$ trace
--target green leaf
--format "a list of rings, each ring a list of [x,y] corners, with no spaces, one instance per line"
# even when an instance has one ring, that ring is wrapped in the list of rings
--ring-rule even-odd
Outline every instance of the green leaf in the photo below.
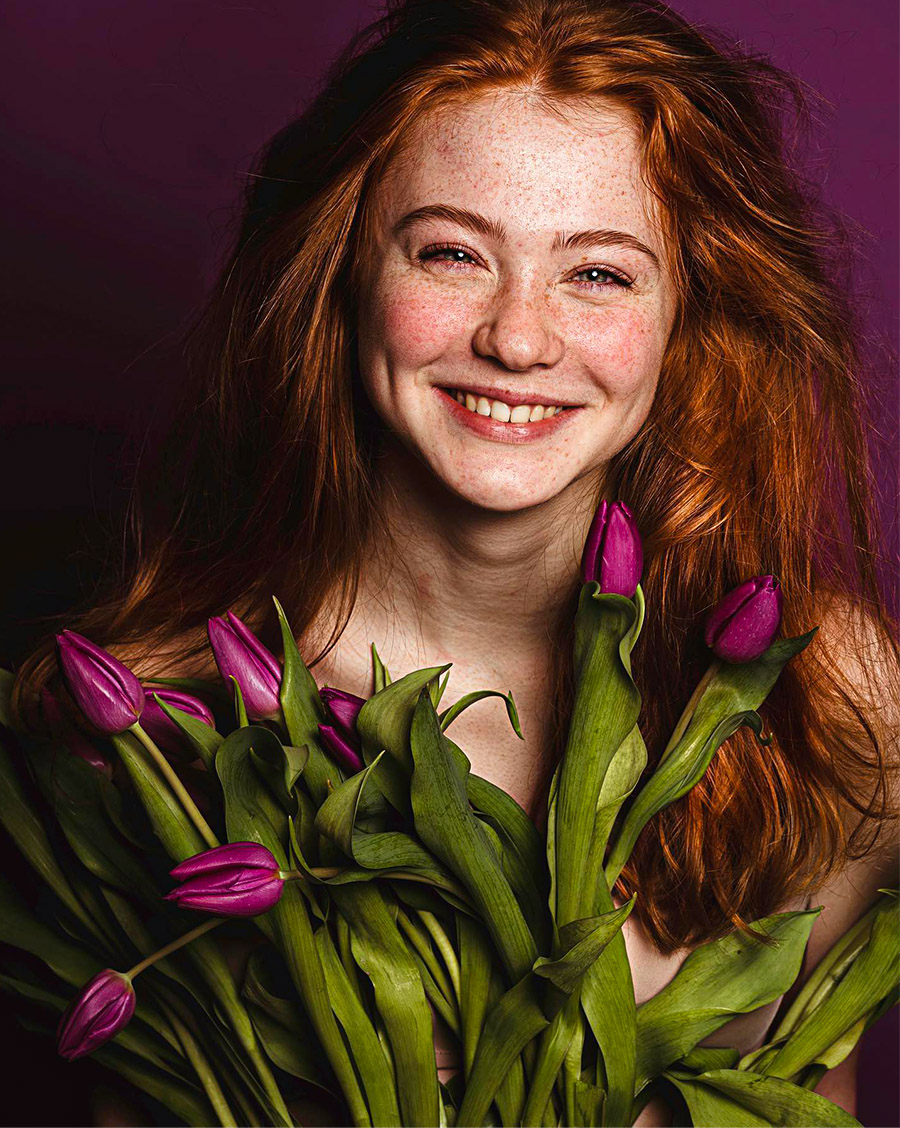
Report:
[[[457,1122],[461,1125],[481,1125],[501,1083],[526,1045],[549,1024],[539,1002],[534,975],[529,971],[491,1010],[481,1036]]]
[[[256,918],[265,933],[273,939],[283,956],[290,975],[307,1012],[314,1030],[334,1072],[348,1105],[352,1123],[358,1126],[371,1124],[367,1106],[355,1071],[332,1009],[304,894],[297,888],[298,882],[286,882],[281,898],[264,918]]]
[[[524,740],[521,728],[516,705],[511,690],[506,694],[491,690],[482,690],[466,694],[451,706],[440,714],[441,729],[445,731],[452,722],[472,704],[490,697],[498,697],[504,700],[511,726],[518,737]]]
[[[373,678],[374,692],[378,693],[388,685],[391,684],[391,677],[387,668],[380,659],[374,641],[371,645],[371,652],[373,667]]]
[[[551,950],[553,925],[548,902],[550,890],[544,843],[532,820],[513,798],[494,784],[465,770],[466,757],[450,740],[449,744],[464,772],[468,800],[496,832],[500,842],[502,866],[540,951]]]
[[[772,1121],[752,1112],[739,1102],[711,1087],[685,1075],[670,1072],[664,1075],[679,1091],[686,1101],[692,1125],[696,1128],[771,1128]]]
[[[206,844],[144,747],[132,732],[123,732],[110,738],[117,750],[157,836],[166,852],[178,863],[206,849]]]
[[[767,1063],[765,1072],[768,1076],[791,1078],[804,1068],[817,1061],[827,1064],[825,1060],[840,1048],[835,1045],[865,1018],[871,1010],[897,986],[900,975],[900,924],[897,913],[897,901],[887,895],[876,906],[869,939],[840,980],[820,1003],[812,1008],[791,1033],[774,1058]]]
[[[560,929],[559,942],[562,954],[554,959],[539,957],[533,965],[534,973],[548,979],[561,991],[569,995],[578,988],[585,973],[607,945],[620,930],[633,909],[637,894],[620,907],[598,916],[568,923]]]
[[[268,733],[270,739],[261,739],[255,741],[251,753],[251,759],[256,770],[264,780],[286,814],[293,816],[297,811],[297,799],[294,788],[306,765],[309,757],[307,746],[300,748],[282,744],[279,738],[271,731],[260,726],[259,731]]]
[[[688,956],[671,982],[637,1010],[637,1065],[636,1092],[673,1062],[682,1057],[700,1041],[738,1014],[749,1012],[774,1000],[787,991],[797,977],[810,931],[820,910],[776,914],[753,923],[753,928],[778,942],[773,945],[737,932],[702,945]]]
[[[594,913],[596,892],[603,857],[590,855],[597,805],[605,776],[613,757],[637,722],[641,697],[630,675],[627,662],[629,640],[638,614],[635,602],[621,595],[601,592],[596,582],[582,588],[576,622],[576,692],[565,753],[561,763],[555,809],[555,919],[558,926]]]
[[[298,748],[307,746],[309,755],[303,778],[316,805],[321,804],[328,792],[327,779],[340,780],[344,777],[339,767],[323,749],[319,741],[318,724],[326,722],[326,714],[315,680],[300,655],[294,635],[279,601],[273,596],[282,635],[284,658],[280,697],[282,709],[292,745]]]
[[[694,1124],[722,1125],[769,1124],[800,1128],[811,1125],[841,1128],[858,1128],[858,1122],[846,1112],[825,1098],[782,1079],[736,1070],[720,1069],[697,1075],[688,1082],[672,1079],[681,1089],[683,1085],[700,1087],[707,1086],[723,1095],[744,1111],[744,1120],[694,1120]],[[682,1088],[690,1104],[688,1093]]]
[[[391,1063],[382,1046],[372,1022],[338,956],[327,928],[323,927],[317,930],[315,937],[330,999],[338,1019],[345,1032],[367,1099],[373,1125],[392,1125],[401,1123],[399,1107],[397,1101],[397,1083]]]
[[[616,1125],[629,1123],[635,1088],[636,1056],[636,1014],[634,985],[623,932],[619,929],[585,974],[581,989],[581,1003],[594,1037],[600,1049],[607,1090],[604,1117],[607,1124]],[[609,891],[601,877],[598,883],[596,904],[599,913],[607,913],[614,908]]]
[[[81,863],[98,879],[125,892],[133,892],[152,902],[158,901],[158,892],[128,843],[124,842],[110,826],[102,791],[112,786],[104,775],[62,745],[46,743],[32,748],[31,764],[45,797],[65,836]]]
[[[459,1003],[461,1018],[465,1075],[469,1077],[482,1030],[488,1005],[488,992],[491,980],[492,952],[488,937],[482,925],[465,914],[458,914],[456,918],[460,972],[460,990]]]
[[[225,802],[226,828],[229,842],[251,841],[260,843],[272,852],[282,869],[288,869],[287,852],[288,818],[270,790],[263,782],[251,756],[253,748],[266,748],[272,740],[278,741],[270,731],[260,726],[249,726],[237,729],[226,738],[216,755],[216,770],[222,785]]]
[[[214,1123],[216,1118],[208,1101],[197,1087],[174,1079],[147,1061],[116,1044],[115,1040],[102,1046],[91,1054],[94,1060],[118,1073],[128,1081],[160,1102],[188,1125],[204,1128]]]
[[[11,884],[0,874],[0,941],[32,954],[45,963],[57,976],[70,985],[80,987],[96,974],[103,966],[99,959],[60,935],[58,930],[52,929],[34,916],[21,900]]]
[[[480,911],[511,977],[516,981],[529,971],[538,954],[535,942],[485,829],[473,812],[466,794],[466,787],[448,743],[441,733],[438,718],[427,692],[423,690],[415,709],[411,730],[411,748],[415,766],[409,790],[416,832],[423,842],[462,882]]]
[[[686,1069],[696,1072],[704,1072],[715,1069],[731,1069],[737,1066],[740,1056],[738,1049],[727,1047],[707,1047],[697,1046],[682,1057],[677,1065],[678,1069]]]
[[[336,1083],[315,1039],[310,1037],[309,1021],[299,1008],[289,1000],[275,994],[267,987],[260,952],[254,952],[249,959],[241,994],[263,1047],[273,1063],[281,1069],[329,1093],[336,1092]]]
[[[543,1031],[535,1067],[532,1072],[527,1101],[522,1116],[522,1123],[525,1128],[541,1128],[553,1088],[570,1046],[580,1025],[579,995],[577,991],[569,997],[555,1015],[549,1027]]]
[[[0,742],[0,792],[4,798],[0,806],[0,820],[25,858],[43,881],[48,885],[70,911],[90,929],[91,921],[59,863],[42,824],[27,799],[8,747],[9,737],[3,733]]]
[[[363,755],[366,765],[371,765],[382,749],[388,754],[380,760],[375,778],[379,788],[393,806],[407,817],[410,813],[409,780],[413,767],[410,745],[410,737],[413,715],[420,692],[448,669],[450,664],[415,671],[390,684],[367,700],[357,717],[357,729],[362,739]]]
[[[189,746],[200,758],[208,771],[213,772],[216,752],[224,739],[214,728],[201,720],[161,699],[156,693],[152,693],[153,699],[166,715],[182,732]]]
[[[232,683],[233,687],[236,718],[236,723],[239,728],[248,727],[249,721],[245,705],[243,698],[243,694],[239,683],[234,675],[229,675],[229,679]]]
[[[418,968],[397,929],[380,890],[371,884],[334,887],[331,893],[350,926],[353,957],[372,982],[377,1007],[385,1025],[395,1065],[400,1108],[405,1125],[435,1125],[439,1123],[440,1101],[434,1051],[431,1014]]]
[[[763,722],[756,711],[768,695],[787,662],[809,644],[816,629],[796,638],[778,640],[754,661],[740,664],[722,663],[703,694],[682,737],[656,769],[636,797],[613,845],[606,867],[607,885],[612,888],[627,861],[642,830],[653,816],[691,790],[705,773],[716,751],[741,725],[749,725],[760,737]]]

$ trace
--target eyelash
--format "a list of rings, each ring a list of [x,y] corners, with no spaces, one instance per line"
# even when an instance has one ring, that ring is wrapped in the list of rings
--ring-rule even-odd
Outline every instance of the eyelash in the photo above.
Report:
[[[611,285],[623,289],[627,289],[633,286],[633,280],[609,267],[595,264],[579,269],[576,274],[592,271],[597,271],[610,277],[613,282],[579,282],[575,284],[585,286],[590,289],[606,288]],[[436,259],[439,254],[450,251],[462,252],[474,260],[474,254],[461,245],[450,243],[444,243],[427,246],[417,254],[420,261],[424,262]],[[470,264],[464,263],[457,263],[464,266]]]

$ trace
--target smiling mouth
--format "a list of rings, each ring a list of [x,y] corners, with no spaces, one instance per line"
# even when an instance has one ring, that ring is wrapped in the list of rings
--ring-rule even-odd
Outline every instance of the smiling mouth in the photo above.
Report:
[[[569,410],[571,405],[538,404],[521,403],[511,404],[500,399],[448,387],[441,389],[470,412],[502,423],[525,424],[539,422]]]

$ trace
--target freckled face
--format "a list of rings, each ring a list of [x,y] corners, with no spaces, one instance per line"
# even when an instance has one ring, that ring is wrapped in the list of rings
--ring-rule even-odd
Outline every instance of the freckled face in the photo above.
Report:
[[[361,294],[358,333],[360,369],[365,390],[383,422],[453,493],[486,510],[513,511],[547,502],[580,478],[603,467],[640,429],[651,407],[674,314],[674,293],[653,198],[640,179],[638,132],[629,114],[606,101],[557,117],[526,92],[498,92],[426,115],[375,191],[373,202],[373,245]]]

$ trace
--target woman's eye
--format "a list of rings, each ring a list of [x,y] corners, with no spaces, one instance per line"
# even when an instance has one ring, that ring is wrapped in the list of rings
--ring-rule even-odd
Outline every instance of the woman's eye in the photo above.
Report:
[[[632,284],[631,280],[609,269],[598,266],[592,266],[576,271],[575,280],[577,281],[579,275],[587,275],[585,284],[590,288],[605,288],[611,286],[628,289]]]
[[[434,260],[438,260],[455,264],[466,265],[475,261],[474,256],[463,248],[451,245],[427,247],[419,253],[419,259],[424,262]]]

